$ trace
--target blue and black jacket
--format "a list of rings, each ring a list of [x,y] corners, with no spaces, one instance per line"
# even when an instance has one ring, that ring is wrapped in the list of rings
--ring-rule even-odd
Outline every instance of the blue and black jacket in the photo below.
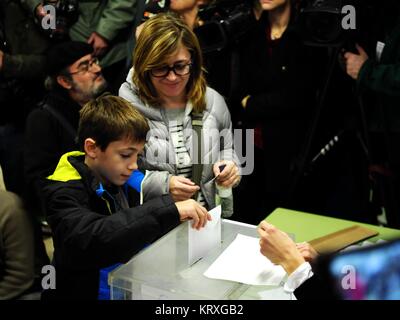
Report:
[[[101,269],[117,263],[126,262],[135,254],[146,245],[152,242],[179,224],[179,213],[170,195],[165,195],[138,206],[139,193],[129,186],[125,190],[130,208],[117,211],[112,202],[105,197],[95,194],[100,183],[84,162],[84,153],[75,151],[63,155],[53,175],[48,177],[48,183],[44,189],[47,211],[47,218],[53,232],[54,248],[54,257],[53,261],[56,271],[56,290],[46,290],[41,297],[45,299],[96,299],[99,287],[99,273]]]

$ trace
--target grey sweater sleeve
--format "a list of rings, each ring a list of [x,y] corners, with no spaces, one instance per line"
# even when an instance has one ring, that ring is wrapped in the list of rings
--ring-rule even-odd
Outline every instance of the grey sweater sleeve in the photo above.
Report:
[[[138,165],[141,170],[145,172],[145,176],[142,182],[141,189],[141,203],[143,203],[154,198],[159,197],[163,195],[169,194],[169,185],[170,179],[172,175],[167,171],[163,171],[151,170],[151,166],[148,163],[146,157],[139,156],[138,161]]]

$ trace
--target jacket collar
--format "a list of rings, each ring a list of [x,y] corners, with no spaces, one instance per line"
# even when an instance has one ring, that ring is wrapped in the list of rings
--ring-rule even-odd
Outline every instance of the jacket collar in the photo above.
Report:
[[[73,151],[65,154],[61,157],[59,162],[53,174],[46,178],[50,180],[62,182],[66,182],[74,180],[82,180],[87,186],[91,190],[95,192],[99,185],[100,181],[95,177],[91,171],[84,162],[85,156],[84,152],[78,151]]]

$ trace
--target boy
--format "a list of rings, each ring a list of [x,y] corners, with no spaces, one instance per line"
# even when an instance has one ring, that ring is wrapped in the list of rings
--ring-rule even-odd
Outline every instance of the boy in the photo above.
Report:
[[[170,195],[165,195],[138,207],[133,207],[138,201],[138,194],[124,184],[137,166],[137,155],[142,151],[149,128],[147,123],[141,114],[122,98],[108,95],[99,97],[86,104],[80,112],[80,120],[78,132],[78,142],[85,153],[75,151],[63,155],[53,175],[48,177],[49,183],[45,189],[48,221],[53,231],[54,245],[55,250],[53,263],[56,271],[56,289],[45,291],[41,297],[56,299],[96,299],[99,287],[99,273],[101,269],[119,262],[125,262],[146,245],[154,241],[184,220],[193,219],[193,227],[200,229],[211,217],[205,209],[192,200],[174,203]]]

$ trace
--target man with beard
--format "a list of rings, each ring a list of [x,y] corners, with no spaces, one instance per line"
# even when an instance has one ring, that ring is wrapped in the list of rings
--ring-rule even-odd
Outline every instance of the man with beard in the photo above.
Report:
[[[46,88],[49,92],[41,106],[30,114],[27,121],[26,134],[26,142],[24,158],[25,183],[27,187],[26,197],[31,207],[31,211],[35,211],[37,217],[43,217],[43,212],[40,200],[44,180],[55,170],[59,159],[64,153],[76,149],[75,137],[79,119],[79,112],[82,106],[92,99],[100,95],[105,89],[107,84],[103,76],[97,58],[93,56],[93,46],[83,42],[71,41],[56,45],[50,49],[47,55],[47,71]]]

